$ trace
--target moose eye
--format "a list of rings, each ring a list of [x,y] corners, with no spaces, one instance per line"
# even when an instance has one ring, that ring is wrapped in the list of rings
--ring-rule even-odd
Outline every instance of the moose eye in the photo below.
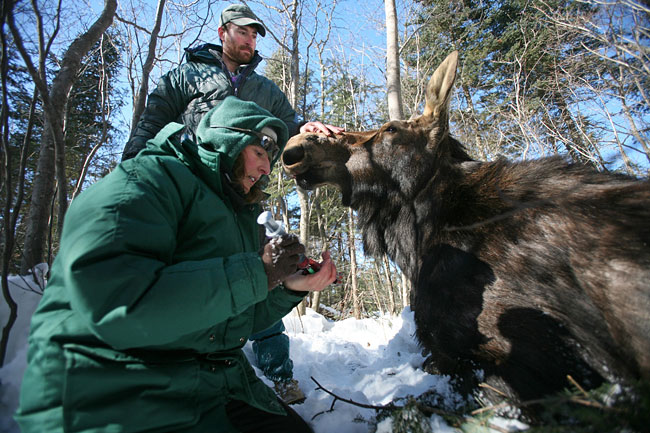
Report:
[[[388,126],[385,130],[385,132],[392,133],[393,133],[397,132],[397,128],[394,126]]]

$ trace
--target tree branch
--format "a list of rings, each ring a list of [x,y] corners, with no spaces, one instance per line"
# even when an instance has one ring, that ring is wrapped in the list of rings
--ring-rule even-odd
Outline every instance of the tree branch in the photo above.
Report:
[[[316,390],[321,390],[334,397],[330,409],[327,411],[319,412],[312,417],[312,420],[323,413],[333,411],[335,402],[338,400],[363,408],[377,410],[396,410],[401,409],[405,406],[398,406],[393,403],[392,402],[386,405],[370,405],[356,402],[350,399],[343,398],[326,389],[311,375],[311,380],[315,382],[317,386]],[[434,414],[444,416],[458,417],[463,415],[427,406],[416,402],[417,408],[424,413],[429,415],[429,416]]]
[[[350,399],[346,399],[339,396],[330,391],[325,388],[311,375],[311,380],[317,384],[317,390],[321,390],[334,397],[330,409],[327,411],[320,412],[316,414],[312,417],[312,420],[318,416],[324,413],[333,411],[335,402],[338,400],[360,407],[368,409],[378,410],[387,409],[397,409],[399,408],[392,403],[386,405],[378,406],[374,405],[370,405],[356,402]]]

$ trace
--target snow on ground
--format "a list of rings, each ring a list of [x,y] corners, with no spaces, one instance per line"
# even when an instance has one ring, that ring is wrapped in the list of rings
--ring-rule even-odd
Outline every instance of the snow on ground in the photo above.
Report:
[[[338,400],[330,412],[334,397],[317,388],[311,377],[318,381],[322,387],[342,398],[369,405],[384,405],[399,397],[417,396],[428,390],[434,389],[444,397],[448,406],[453,407],[461,398],[450,390],[449,378],[426,374],[419,368],[424,359],[414,338],[415,328],[412,312],[407,307],[399,317],[384,316],[359,320],[351,318],[333,322],[309,308],[305,316],[300,317],[293,313],[284,318],[284,322],[291,340],[291,357],[294,363],[294,375],[308,399],[302,404],[293,407],[310,423],[316,433],[366,433],[373,430],[371,424],[376,412]],[[18,320],[12,331],[12,341],[9,349],[8,362],[0,371],[0,432],[18,433],[18,429],[11,416],[18,405],[18,392],[25,366],[28,323],[40,296],[27,288],[27,279],[12,277],[11,291],[19,306]],[[434,433],[457,432],[435,414],[429,421]],[[4,326],[8,316],[8,308],[3,299],[0,303],[0,326]],[[386,420],[378,426],[378,432],[386,433],[391,431],[390,421]],[[251,342],[244,347],[245,353],[253,360]],[[273,384],[256,370],[268,386]]]
[[[317,388],[311,377],[317,380],[322,387],[343,398],[370,405],[386,405],[396,398],[411,395],[417,396],[434,387],[451,401],[460,397],[451,392],[448,378],[427,374],[418,368],[424,360],[413,337],[415,329],[412,314],[408,308],[398,317],[385,316],[359,320],[351,318],[332,323],[309,308],[305,316],[299,317],[293,314],[285,317],[284,322],[291,341],[291,357],[294,363],[294,376],[299,382],[307,398],[304,404],[293,407],[310,423],[316,432],[363,433],[370,431],[368,423],[375,415],[375,410],[362,408],[337,400],[333,412],[329,412],[334,397]]]
[[[0,370],[0,432],[15,433],[19,431],[12,417],[13,412],[17,409],[20,384],[26,364],[27,350],[27,340],[30,319],[41,297],[42,287],[44,287],[43,276],[47,271],[47,265],[43,264],[36,267],[37,280],[40,280],[40,284],[35,283],[33,278],[29,276],[23,277],[9,277],[9,287],[12,298],[18,306],[17,318],[11,331],[8,348],[4,365]],[[9,308],[4,298],[0,298],[0,327],[5,328],[9,315]]]

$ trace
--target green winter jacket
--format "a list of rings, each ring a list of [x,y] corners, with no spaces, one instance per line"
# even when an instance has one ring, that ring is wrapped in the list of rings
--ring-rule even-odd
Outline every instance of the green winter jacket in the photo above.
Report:
[[[225,191],[219,171],[231,169],[235,156],[256,137],[220,128],[209,128],[213,124],[256,129],[269,125],[277,130],[281,147],[287,142],[285,124],[254,104],[231,97],[207,115],[196,133],[205,145],[175,139],[183,125],[170,123],[136,158],[124,162],[73,201],[66,215],[60,246],[44,296],[33,317],[29,340],[28,364],[21,388],[20,405],[16,418],[23,432],[234,432],[224,413],[224,404],[231,399],[239,399],[268,412],[284,413],[272,390],[259,380],[241,350],[250,335],[277,322],[302,300],[305,292],[294,292],[279,286],[268,292],[266,275],[259,253],[258,205],[237,205]]]
[[[123,160],[133,157],[145,146],[146,141],[152,138],[169,122],[184,123],[190,132],[194,133],[202,117],[230,94],[245,100],[254,102],[286,123],[290,136],[295,134],[298,128],[295,111],[283,92],[270,80],[254,72],[262,59],[256,51],[252,62],[239,68],[234,78],[222,62],[222,46],[205,44],[195,48],[186,49],[187,62],[169,72],[161,78],[155,90],[148,96],[147,105],[123,153]]]

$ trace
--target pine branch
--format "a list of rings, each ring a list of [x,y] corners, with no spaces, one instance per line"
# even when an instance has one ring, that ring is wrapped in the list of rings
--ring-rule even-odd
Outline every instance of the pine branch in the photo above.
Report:
[[[470,415],[477,415],[485,412],[498,410],[510,406],[522,408],[533,405],[556,403],[573,403],[584,406],[593,407],[601,410],[621,413],[625,412],[625,409],[608,406],[600,402],[586,391],[583,387],[578,384],[572,376],[567,375],[568,381],[578,390],[581,395],[574,394],[565,396],[560,395],[518,402],[505,401],[499,404],[488,406],[472,411]],[[505,397],[502,392],[486,384],[481,384],[478,386],[490,389]]]

